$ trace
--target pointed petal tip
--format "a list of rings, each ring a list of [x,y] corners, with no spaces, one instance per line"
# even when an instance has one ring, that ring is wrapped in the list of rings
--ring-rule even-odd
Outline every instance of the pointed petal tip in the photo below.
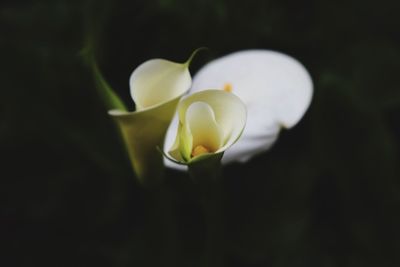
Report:
[[[152,107],[161,103],[163,103],[182,95],[190,89],[192,81],[189,71],[184,65],[163,59],[151,59],[138,66],[133,72],[129,80],[131,96],[136,105],[137,110],[141,110]]]

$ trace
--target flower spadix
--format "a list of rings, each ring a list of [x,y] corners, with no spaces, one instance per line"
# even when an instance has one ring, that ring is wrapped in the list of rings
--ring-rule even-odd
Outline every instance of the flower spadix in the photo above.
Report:
[[[224,154],[223,163],[227,163],[236,161],[245,162],[252,157],[269,149],[276,140],[281,128],[290,128],[297,124],[304,114],[309,106],[311,101],[313,89],[312,81],[307,71],[300,62],[289,56],[278,52],[266,50],[248,50],[234,53],[212,61],[206,65],[194,76],[191,92],[198,92],[208,88],[215,88],[235,94],[240,97],[246,105],[248,114],[246,127],[240,140]],[[167,134],[166,145],[173,142],[174,134],[172,128]],[[179,168],[179,166],[168,163],[169,166]]]
[[[116,121],[121,131],[133,168],[141,182],[150,184],[159,183],[162,175],[163,165],[162,155],[157,151],[157,147],[162,147],[166,131],[174,114],[180,98],[191,86],[191,77],[188,68],[193,55],[188,61],[182,64],[162,59],[152,59],[143,63],[134,70],[130,78],[130,92],[133,100],[136,106],[136,111],[130,112],[119,109],[110,110],[109,113]]]
[[[179,119],[175,142],[167,154],[171,160],[181,164],[189,165],[196,162],[211,158],[221,158],[224,152],[236,142],[240,136],[246,124],[246,108],[244,104],[236,95],[220,90],[207,90],[184,97],[180,102],[177,111]]]

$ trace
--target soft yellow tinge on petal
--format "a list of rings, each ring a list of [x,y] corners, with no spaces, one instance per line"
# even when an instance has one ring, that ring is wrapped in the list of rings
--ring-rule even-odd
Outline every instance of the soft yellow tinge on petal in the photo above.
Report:
[[[222,133],[215,119],[215,115],[213,110],[207,103],[203,102],[194,102],[188,107],[185,118],[186,122],[185,126],[189,127],[193,142],[192,145],[191,153],[193,156],[193,149],[199,146],[206,148],[210,152],[214,152],[220,148],[222,144],[223,138]]]
[[[189,161],[191,158],[191,153],[193,145],[193,137],[191,133],[190,128],[185,125],[181,124],[183,125],[180,128],[179,133],[176,144],[176,148],[179,153],[181,158],[185,161]]]
[[[191,154],[192,156],[193,157],[194,157],[208,153],[212,152],[206,147],[202,145],[199,145],[197,146],[193,149]]]
[[[218,125],[221,132],[223,146],[219,150],[224,149],[236,141],[236,137],[240,136],[242,130],[243,130],[246,120],[246,108],[243,102],[234,94],[226,92],[222,90],[206,90],[204,91],[198,92],[187,97],[182,100],[179,105],[178,110],[180,118],[183,118],[187,108],[191,103],[196,101],[205,102],[211,107],[215,116],[215,120]]]

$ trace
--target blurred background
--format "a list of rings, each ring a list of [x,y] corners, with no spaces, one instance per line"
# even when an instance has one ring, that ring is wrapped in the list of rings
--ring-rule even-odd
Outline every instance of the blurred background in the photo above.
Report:
[[[157,0],[139,1],[105,0],[95,1],[81,0],[18,1],[4,0],[0,6],[0,200],[0,262],[1,266],[199,266],[204,241],[205,225],[192,183],[185,174],[169,170],[167,174],[168,195],[176,222],[172,254],[165,253],[162,247],[167,244],[157,217],[151,210],[157,205],[151,195],[140,187],[133,175],[116,130],[96,92],[90,71],[83,62],[81,53],[88,35],[96,36],[97,59],[105,77],[119,95],[130,105],[128,79],[134,68],[147,59],[158,57],[183,62],[194,49],[205,45],[210,49],[198,55],[191,68],[192,74],[210,60],[234,51],[253,48],[277,50],[295,57],[306,66],[314,80],[315,92],[312,104],[302,121],[292,130],[283,132],[273,148],[244,165],[232,165],[224,169],[224,183],[226,206],[226,267],[269,267],[400,266],[400,172],[399,168],[400,134],[400,22],[398,17],[399,5],[389,0],[344,1],[314,0],[301,1],[271,0],[224,1],[220,0]],[[180,258],[172,264],[169,258],[173,254]]]

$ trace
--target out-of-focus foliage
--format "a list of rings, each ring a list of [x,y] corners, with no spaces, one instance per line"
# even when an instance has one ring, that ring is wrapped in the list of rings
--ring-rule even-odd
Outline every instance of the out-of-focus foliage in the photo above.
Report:
[[[398,266],[400,246],[400,154],[400,90],[399,7],[396,1],[307,1],[249,0],[244,2],[215,0],[85,1],[33,1],[2,1],[0,8],[0,101],[0,179],[1,183],[0,226],[1,243],[5,246],[0,259],[2,266],[163,266],[176,254],[182,259],[172,266],[194,266],[201,253],[205,228],[193,186],[184,174],[168,171],[167,181],[178,224],[176,245],[167,253],[160,248],[168,236],[163,236],[161,223],[153,212],[161,207],[156,197],[148,197],[135,181],[115,127],[96,93],[90,72],[84,65],[80,54],[89,33],[96,37],[96,56],[106,79],[125,102],[129,103],[128,78],[134,68],[149,58],[158,57],[184,61],[187,55],[197,47],[206,46],[211,49],[194,61],[192,72],[211,59],[233,51],[251,48],[275,49],[294,56],[308,68],[315,82],[315,95],[311,108],[300,124],[290,131],[284,132],[272,150],[245,165],[234,165],[225,169],[227,236],[227,266],[292,266]]]

